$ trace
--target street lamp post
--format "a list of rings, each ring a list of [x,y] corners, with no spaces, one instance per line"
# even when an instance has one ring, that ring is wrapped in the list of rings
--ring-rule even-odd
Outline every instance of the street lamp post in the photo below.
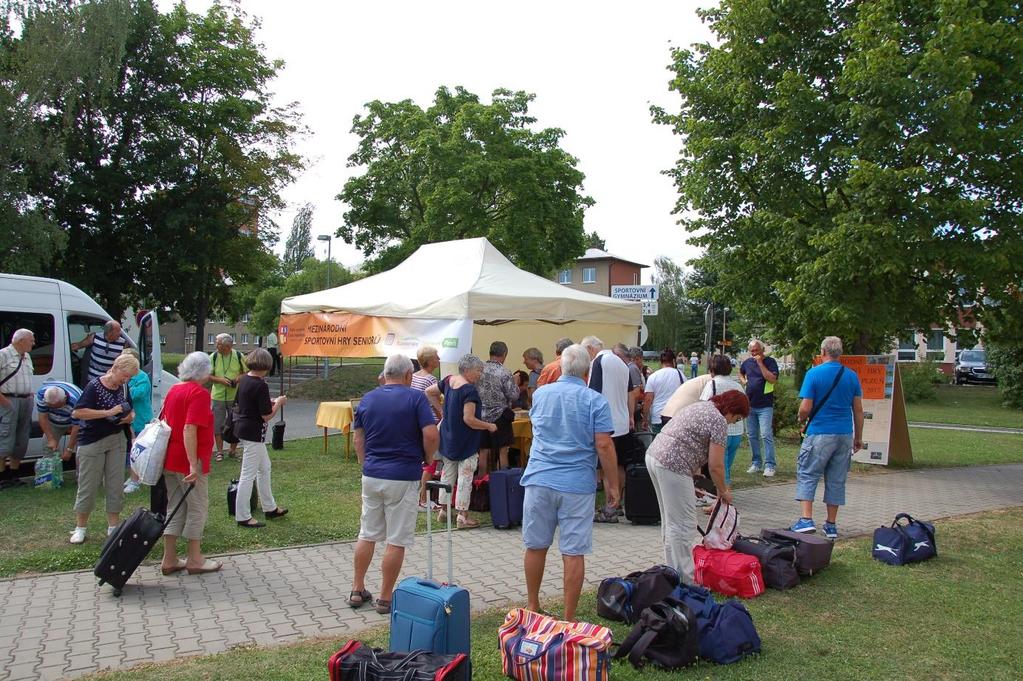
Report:
[[[721,355],[725,354],[725,347],[727,340],[726,335],[727,317],[728,307],[724,307],[723,310],[722,337]]]
[[[330,288],[331,253],[332,239],[330,235],[321,235],[316,236],[318,241],[325,241],[327,244],[327,262],[326,287]]]
[[[317,236],[317,241],[325,241],[327,244],[327,256],[326,289],[330,288],[331,255],[331,248],[332,240],[330,235],[324,235],[322,234]],[[329,358],[325,357],[324,360],[324,379],[329,379]]]

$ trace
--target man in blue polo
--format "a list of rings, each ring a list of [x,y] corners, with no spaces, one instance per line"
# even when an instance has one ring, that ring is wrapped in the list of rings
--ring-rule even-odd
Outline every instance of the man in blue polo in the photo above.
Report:
[[[522,532],[525,549],[524,564],[527,592],[527,609],[539,610],[539,596],[548,550],[553,541],[555,529],[559,529],[559,545],[564,567],[564,620],[573,621],[585,573],[585,555],[592,552],[592,531],[596,484],[596,468],[598,457],[605,472],[605,488],[608,504],[618,504],[617,462],[611,434],[616,430],[607,398],[585,385],[591,357],[585,346],[576,344],[565,349],[561,355],[562,375],[557,381],[537,389],[530,412],[533,437],[529,461],[520,482],[525,488]]]
[[[39,418],[39,424],[44,436],[46,447],[49,451],[60,453],[62,460],[69,460],[77,447],[79,424],[71,414],[83,392],[78,386],[63,381],[49,380],[44,382],[36,393],[35,402]],[[60,449],[60,442],[66,435],[67,441],[64,447]]]
[[[825,488],[823,499],[827,509],[823,532],[830,540],[838,537],[836,521],[839,507],[845,504],[845,484],[853,453],[861,448],[864,417],[860,382],[855,372],[844,368],[839,360],[843,349],[841,338],[833,336],[823,339],[820,352],[826,361],[807,372],[800,390],[799,421],[806,425],[806,436],[801,446],[797,466],[796,498],[801,504],[801,517],[791,526],[790,530],[806,533],[815,531],[812,508],[818,482],[823,475]]]

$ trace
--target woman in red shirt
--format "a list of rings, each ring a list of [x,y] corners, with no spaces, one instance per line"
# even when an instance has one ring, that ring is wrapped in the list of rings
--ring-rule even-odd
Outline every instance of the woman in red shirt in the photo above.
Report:
[[[164,401],[163,417],[171,429],[165,463],[164,477],[168,498],[168,509],[173,510],[191,484],[193,488],[164,531],[164,554],[161,567],[165,576],[185,569],[190,575],[219,571],[223,563],[206,559],[201,552],[201,541],[208,514],[208,480],[214,440],[210,393],[202,386],[209,381],[211,370],[210,357],[202,352],[193,352],[186,356],[177,369],[180,382],[170,389]],[[179,536],[187,539],[187,552],[184,561],[177,558],[177,540]]]

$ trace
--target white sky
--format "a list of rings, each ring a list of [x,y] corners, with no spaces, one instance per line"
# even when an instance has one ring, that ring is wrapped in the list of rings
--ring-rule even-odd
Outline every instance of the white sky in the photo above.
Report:
[[[668,91],[670,47],[708,39],[709,33],[694,11],[711,0],[686,0],[628,3],[523,0],[515,3],[449,1],[419,2],[333,2],[326,0],[240,0],[244,11],[263,20],[259,36],[268,57],[284,59],[286,66],[271,86],[280,102],[297,101],[310,134],[295,148],[308,159],[308,169],[283,193],[289,207],[277,216],[283,245],[298,207],[307,201],[315,205],[313,235],[333,233],[342,222],[345,206],[335,198],[346,180],[358,171],[345,165],[358,140],[350,131],[352,119],[371,100],[395,101],[410,98],[425,108],[438,87],[462,85],[488,102],[491,91],[499,87],[535,93],[530,111],[539,126],[563,128],[562,147],[577,158],[585,179],[584,191],[597,202],[585,215],[585,230],[599,232],[611,253],[652,266],[644,275],[648,282],[655,256],[665,255],[681,263],[697,254],[671,213],[677,196],[670,179],[660,173],[674,164],[681,141],[666,127],[651,123],[650,104],[676,109],[679,96]],[[351,267],[364,259],[355,248],[334,237],[332,257]],[[209,0],[187,0],[190,10],[204,12]],[[326,256],[326,244],[314,241],[318,257]],[[166,11],[174,3],[164,0],[160,6]]]

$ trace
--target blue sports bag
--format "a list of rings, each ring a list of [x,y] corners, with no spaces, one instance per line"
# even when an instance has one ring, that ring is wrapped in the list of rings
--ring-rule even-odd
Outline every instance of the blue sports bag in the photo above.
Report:
[[[874,530],[872,555],[875,559],[890,565],[899,565],[926,560],[937,556],[934,525],[918,520],[905,513],[898,513],[890,527],[881,527]],[[907,520],[906,524],[900,524],[901,520]]]

